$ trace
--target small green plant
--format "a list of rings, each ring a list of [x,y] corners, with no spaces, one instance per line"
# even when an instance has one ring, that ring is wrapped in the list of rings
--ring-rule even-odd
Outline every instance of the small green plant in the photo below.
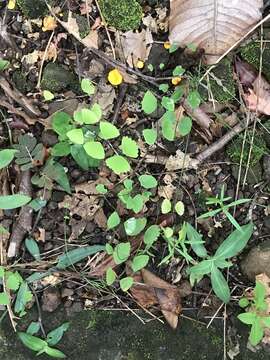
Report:
[[[221,244],[218,248],[213,256],[208,256],[205,248],[204,254],[196,254],[201,257],[206,259],[202,261],[190,268],[190,280],[193,285],[196,280],[200,280],[205,275],[209,275],[211,282],[213,290],[218,297],[225,303],[228,303],[230,299],[230,290],[227,282],[220,269],[228,268],[233,264],[227,260],[237,255],[237,254],[243,250],[251,236],[253,231],[253,224],[251,223],[241,227],[241,229],[237,229],[232,232]]]
[[[220,194],[215,197],[207,197],[206,205],[214,205],[218,207],[218,209],[212,210],[203,214],[198,217],[198,219],[202,219],[214,216],[218,214],[219,213],[223,213],[235,228],[241,231],[241,227],[236,220],[231,214],[228,210],[234,206],[241,205],[250,201],[250,199],[241,199],[228,203],[230,204],[224,204],[226,203],[232,199],[231,197],[225,197],[225,189],[224,184],[221,189],[221,190]]]
[[[165,112],[160,120],[162,137],[169,141],[173,141],[179,137],[183,137],[189,134],[192,128],[192,119],[188,116],[181,116],[181,118],[177,118],[176,105],[186,92],[184,86],[177,86],[172,94],[170,93],[168,84],[164,83],[165,84],[160,84],[159,89],[163,94],[160,105],[157,98],[153,92],[149,90],[146,91],[141,102],[142,109],[147,115],[151,115],[153,113],[161,106]],[[196,90],[191,90],[187,96],[187,102],[192,109],[196,109],[201,104],[201,98],[199,92]],[[146,141],[149,145],[153,145],[156,140],[156,131],[152,129],[146,129],[143,134]],[[180,66],[176,66],[172,73],[174,77],[181,79],[180,77],[185,73],[185,69]],[[164,68],[164,64],[159,64],[163,66]]]
[[[266,289],[263,283],[256,281],[256,285],[254,289],[254,295],[252,300],[250,300],[245,297],[239,300],[239,305],[243,308],[247,308],[247,311],[238,315],[238,319],[245,324],[251,325],[251,329],[250,333],[249,338],[250,343],[254,346],[258,345],[262,339],[264,335],[264,331],[266,328],[270,329],[270,318],[268,310],[268,305],[265,298],[266,296]]]
[[[38,356],[44,353],[54,358],[66,358],[65,354],[59,350],[51,347],[57,345],[62,338],[64,334],[69,328],[69,323],[67,322],[62,324],[62,325],[48,333],[45,340],[39,337],[34,335],[39,333],[40,327],[40,322],[32,322],[29,326],[26,332],[18,332],[18,336],[24,345],[28,348],[36,352]]]
[[[167,243],[168,247],[168,255],[163,258],[159,265],[165,264],[169,262],[176,255],[180,255],[184,257],[188,263],[196,264],[194,260],[189,253],[188,249],[189,245],[197,256],[205,257],[207,254],[202,237],[192,225],[188,223],[184,222],[177,236],[174,235],[174,229],[170,227],[163,228],[163,237]]]
[[[0,283],[2,284],[3,290],[0,294],[0,305],[9,306],[12,302],[12,296],[16,297],[14,308],[15,313],[21,316],[25,315],[25,307],[27,303],[32,299],[32,295],[27,284],[18,272],[14,272],[7,269],[0,265]]]
[[[24,171],[34,167],[40,164],[42,161],[44,157],[44,148],[42,144],[37,144],[37,140],[32,136],[28,134],[24,134],[26,135],[21,135],[18,140],[18,144],[13,145],[13,146],[16,151],[15,153],[14,153],[16,161],[15,159],[16,164],[20,165],[20,166],[23,172]]]

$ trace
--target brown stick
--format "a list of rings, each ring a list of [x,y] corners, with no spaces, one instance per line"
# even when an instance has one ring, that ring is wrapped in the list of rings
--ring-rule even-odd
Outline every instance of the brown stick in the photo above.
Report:
[[[12,258],[18,255],[21,244],[26,234],[30,231],[32,226],[33,211],[34,210],[30,207],[26,205],[21,208],[18,218],[13,227],[11,235],[10,240],[7,256],[8,258]],[[31,175],[29,170],[26,171],[22,172],[21,183],[20,181],[19,192],[32,197]]]

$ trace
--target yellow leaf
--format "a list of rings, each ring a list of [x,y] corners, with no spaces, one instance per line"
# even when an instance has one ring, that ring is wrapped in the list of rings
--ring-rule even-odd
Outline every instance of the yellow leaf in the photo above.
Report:
[[[111,84],[116,86],[121,84],[123,81],[123,77],[119,71],[118,69],[113,69],[115,70],[111,70],[108,75],[108,80]]]
[[[164,48],[168,50],[169,48],[170,50],[171,46],[170,42],[165,42],[164,44]]]
[[[57,23],[54,17],[52,16],[46,16],[43,20],[43,25],[42,30],[45,31],[50,31],[54,30],[57,26]]]
[[[16,4],[16,0],[9,0],[7,7],[9,10],[13,10],[15,8]]]
[[[142,69],[144,66],[144,62],[142,60],[138,60],[136,66],[138,69]]]
[[[182,80],[182,78],[180,77],[174,77],[171,81],[173,85],[177,86]]]

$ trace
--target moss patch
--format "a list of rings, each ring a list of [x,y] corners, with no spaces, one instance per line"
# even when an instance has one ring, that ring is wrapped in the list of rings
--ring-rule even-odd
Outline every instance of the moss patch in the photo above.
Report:
[[[245,46],[241,49],[241,55],[245,61],[247,61],[250,65],[254,66],[256,70],[260,71],[261,46],[260,42],[251,42]],[[269,82],[270,80],[270,64],[269,60],[270,56],[270,44],[268,43],[264,43],[262,51],[262,71]]]
[[[261,159],[264,154],[267,153],[267,148],[265,140],[263,139],[261,135],[256,135],[255,133],[254,140],[251,154],[250,163],[251,167],[255,166]],[[241,159],[241,153],[242,149],[243,137],[239,136],[229,144],[226,149],[227,154],[232,161],[239,164]],[[243,152],[243,157],[242,164],[247,167],[249,154],[250,145],[252,141],[252,131],[248,131],[245,146]]]
[[[44,90],[48,90],[54,93],[66,89],[71,89],[75,91],[79,91],[79,83],[77,78],[74,73],[66,69],[62,66],[54,63],[50,63],[46,65],[44,70],[42,79],[41,84],[41,88]]]
[[[210,90],[211,94],[216,101],[220,103],[225,103],[231,100],[236,96],[235,87],[233,76],[233,71],[231,63],[228,59],[224,59],[219,65],[215,67],[211,73],[213,76],[209,76],[209,83],[203,83]],[[199,90],[203,98],[208,99],[208,92],[205,87],[200,87]]]
[[[24,16],[25,16],[32,19],[36,19],[36,18],[45,16],[48,12],[48,9],[46,4],[44,0],[17,0],[17,4],[21,10]]]
[[[112,26],[119,30],[127,31],[130,30],[137,29],[140,25],[143,13],[142,9],[139,3],[135,0],[100,0],[100,7],[103,15],[107,23]]]

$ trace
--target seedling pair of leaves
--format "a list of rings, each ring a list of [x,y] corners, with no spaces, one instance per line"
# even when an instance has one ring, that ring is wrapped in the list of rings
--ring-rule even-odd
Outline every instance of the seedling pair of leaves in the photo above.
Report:
[[[248,224],[243,226],[239,229],[234,230],[221,244],[218,248],[215,253],[212,257],[208,256],[205,247],[202,253],[195,253],[200,257],[205,259],[196,265],[190,268],[190,280],[193,285],[196,280],[199,281],[204,275],[208,275],[210,277],[213,290],[217,297],[221,299],[224,303],[228,303],[230,299],[230,290],[227,282],[220,269],[228,268],[233,264],[227,260],[235,256],[239,253],[244,249],[252,234],[253,230],[253,223]]]
[[[182,86],[178,86],[175,90],[173,94],[167,96],[166,94],[163,96],[160,104],[165,111],[164,114],[160,120],[161,124],[161,132],[164,138],[169,141],[174,141],[176,137],[181,137],[185,136],[189,134],[192,128],[192,119],[188,116],[181,116],[181,118],[178,118],[176,110],[176,105],[178,101],[182,98],[185,92],[185,88]],[[144,95],[141,103],[142,109],[147,115],[150,115],[156,111],[159,105],[157,98],[149,89]],[[192,109],[196,109],[201,104],[201,99],[198,91],[191,91],[187,97],[187,101]],[[182,67],[177,67],[174,71],[174,76],[182,75],[185,71]],[[159,90],[164,93],[168,93],[168,88],[167,84],[160,84]]]
[[[0,293],[0,304],[6,306],[10,304],[11,300],[9,294],[10,291],[16,293],[16,299],[14,307],[14,311],[22,317],[25,313],[25,307],[27,303],[32,299],[32,295],[30,291],[26,282],[22,278],[18,272],[14,272],[8,271],[3,267],[1,265],[0,270],[0,282],[5,284],[6,291]]]
[[[265,299],[266,295],[266,289],[264,285],[260,281],[256,281],[256,285],[254,289],[254,298],[250,301],[246,298],[240,299],[239,304],[242,308],[248,307],[248,311],[244,313],[238,315],[238,319],[245,324],[251,325],[251,329],[250,333],[249,338],[250,343],[254,346],[258,345],[262,339],[264,335],[264,328],[270,328],[270,317],[267,311],[268,305]]]
[[[246,203],[250,201],[250,199],[240,199],[232,202],[228,204],[224,204],[227,202],[231,200],[233,198],[229,197],[225,197],[225,189],[224,184],[221,189],[221,190],[220,194],[215,197],[207,197],[207,200],[206,205],[214,205],[219,207],[218,209],[212,210],[206,213],[201,215],[198,219],[202,219],[214,216],[220,213],[223,213],[235,228],[241,231],[241,227],[236,220],[231,214],[229,211],[230,208]]]
[[[129,259],[131,252],[131,246],[129,242],[119,243],[113,248],[110,244],[106,244],[106,250],[108,254],[113,256],[114,262],[118,265],[124,263]],[[131,260],[131,268],[134,273],[141,270],[148,264],[149,260],[149,256],[144,254],[138,254]],[[124,291],[128,291],[133,284],[133,278],[129,276],[120,279],[120,288]],[[116,274],[111,267],[106,272],[106,282],[109,286],[113,284],[117,278]]]
[[[137,215],[143,209],[144,205],[149,199],[153,195],[149,190],[153,188],[157,187],[157,180],[151,175],[146,175],[146,174],[138,177],[139,182],[141,187],[145,189],[140,195],[135,188],[136,195],[132,197],[133,187],[133,181],[127,178],[124,182],[124,189],[118,192],[118,197],[128,210],[133,210]]]
[[[36,322],[32,322],[29,326],[26,332],[18,332],[18,335],[23,344],[28,348],[36,352],[37,356],[45,353],[50,356],[54,358],[66,358],[65,354],[59,350],[51,347],[54,346],[62,339],[64,332],[68,330],[69,324],[68,322],[63,324],[57,328],[49,332],[45,340],[33,335],[38,333],[40,329],[40,323]]]

